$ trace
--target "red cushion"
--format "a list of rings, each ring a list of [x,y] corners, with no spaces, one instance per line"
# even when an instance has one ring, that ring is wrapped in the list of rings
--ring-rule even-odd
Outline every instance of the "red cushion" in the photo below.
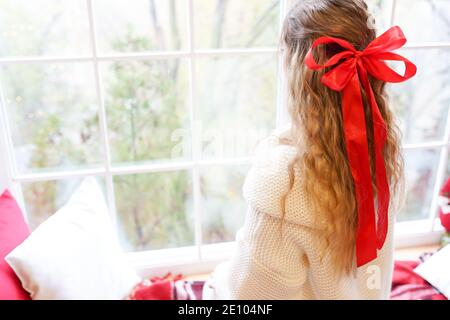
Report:
[[[5,256],[25,240],[29,234],[29,230],[25,222],[21,211],[15,200],[7,189],[0,197],[0,284],[0,300],[29,300],[30,298],[29,294],[24,290],[19,280],[14,272],[5,260]]]

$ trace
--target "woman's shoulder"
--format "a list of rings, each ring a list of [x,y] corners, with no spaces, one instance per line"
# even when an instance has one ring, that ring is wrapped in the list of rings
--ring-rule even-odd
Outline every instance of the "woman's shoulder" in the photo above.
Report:
[[[254,167],[265,167],[273,170],[279,167],[283,167],[290,163],[297,154],[298,152],[298,148],[289,143],[288,133],[285,131],[277,130],[259,142],[255,150],[252,163]]]
[[[266,214],[277,217],[281,217],[283,212],[282,203],[282,199],[286,196],[285,214],[284,216],[287,221],[298,223],[305,220],[304,211],[307,205],[301,181],[302,177],[300,171],[296,165],[291,166],[296,158],[299,154],[299,147],[285,142],[288,136],[286,130],[279,130],[274,132],[258,144],[253,160],[252,166],[246,177],[243,189],[243,194],[248,203],[257,210]]]

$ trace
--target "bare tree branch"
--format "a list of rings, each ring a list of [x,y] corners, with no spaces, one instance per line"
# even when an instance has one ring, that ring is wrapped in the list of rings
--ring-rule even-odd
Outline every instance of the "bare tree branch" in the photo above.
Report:
[[[214,16],[215,17],[212,36],[213,35],[212,43],[213,47],[218,48],[222,46],[223,27],[225,19],[226,9],[229,0],[218,0]]]
[[[170,0],[169,4],[170,8],[170,25],[171,35],[173,39],[175,49],[179,50],[181,46],[181,42],[177,18],[178,18],[176,7],[175,0]],[[178,74],[179,65],[179,61],[177,58],[176,60],[173,67],[171,71],[171,77],[173,81],[176,81]]]
[[[167,48],[165,41],[164,33],[159,20],[156,6],[154,0],[149,0],[149,11],[150,17],[153,27],[157,44],[158,49],[159,49],[166,52]],[[162,74],[164,74],[164,70],[167,66],[166,61],[162,60],[160,66],[161,66],[160,70]]]
[[[272,12],[280,5],[280,1],[279,0],[275,0],[266,10],[260,18],[255,24],[253,28],[254,32],[253,31],[253,36],[247,41],[246,46],[247,47],[251,47],[257,39],[259,37],[270,22],[270,18]]]

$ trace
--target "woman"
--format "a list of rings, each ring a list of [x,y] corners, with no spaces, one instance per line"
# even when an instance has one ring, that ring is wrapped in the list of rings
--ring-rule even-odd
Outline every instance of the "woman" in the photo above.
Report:
[[[236,235],[236,250],[231,260],[218,266],[204,288],[204,299],[388,299],[390,291],[393,263],[393,228],[403,173],[399,134],[385,97],[385,83],[405,81],[416,73],[415,66],[405,59],[389,52],[402,46],[406,40],[399,28],[393,28],[378,39],[371,25],[367,6],[363,0],[302,0],[289,12],[284,23],[281,45],[284,56],[289,95],[289,106],[292,124],[288,130],[271,136],[259,145],[254,163],[245,181],[244,196],[249,205],[244,226]],[[399,60],[405,62],[406,70],[404,77],[395,73],[379,60]]]

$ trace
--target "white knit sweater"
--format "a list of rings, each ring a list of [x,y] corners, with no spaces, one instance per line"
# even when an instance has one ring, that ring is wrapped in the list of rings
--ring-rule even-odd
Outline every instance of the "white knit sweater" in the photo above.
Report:
[[[289,190],[288,164],[296,152],[294,147],[278,144],[278,136],[274,135],[259,144],[253,165],[246,178],[243,189],[243,193],[248,205],[244,226],[237,232],[235,249],[231,260],[219,265],[205,285],[203,293],[205,299],[388,299],[391,286],[393,263],[393,229],[394,215],[390,213],[388,236],[383,248],[378,253],[378,258],[366,265],[357,269],[354,275],[342,277],[338,276],[327,252],[320,261],[319,240],[322,236],[320,228],[313,225],[312,219],[314,212],[302,185],[301,176],[297,170],[294,187],[286,198],[286,211],[282,239],[279,227],[281,216],[280,198]]]

